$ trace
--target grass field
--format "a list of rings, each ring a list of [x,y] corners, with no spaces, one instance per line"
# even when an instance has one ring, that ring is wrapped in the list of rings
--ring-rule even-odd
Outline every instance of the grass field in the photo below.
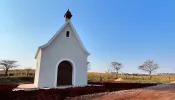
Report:
[[[0,79],[0,83],[33,83],[34,81],[34,77],[29,77],[31,76],[27,77],[29,76],[24,76],[16,77],[12,76],[10,77],[1,77]]]
[[[117,77],[122,79],[121,82],[125,82],[130,83],[134,82],[135,83],[169,83],[175,81],[175,75],[153,75],[151,81],[149,76],[144,76],[128,75],[118,75],[119,76]],[[107,73],[99,73],[89,72],[88,75],[88,81],[97,82],[95,81],[100,81],[100,80],[104,82],[113,82],[117,79],[116,76],[117,75]],[[2,77],[0,79],[0,83],[33,83],[34,77],[32,76],[29,77],[25,76],[11,76],[6,78]]]
[[[122,78],[122,82],[130,82],[145,83],[151,83],[149,82],[153,83],[151,82],[160,83],[169,83],[175,81],[175,75],[152,75],[152,79],[150,81],[150,76],[144,76],[128,75],[118,75],[118,78]],[[88,73],[88,80],[91,81],[100,81],[100,79],[103,81],[115,81],[113,80],[117,79],[116,75],[108,73],[90,73],[92,72]]]

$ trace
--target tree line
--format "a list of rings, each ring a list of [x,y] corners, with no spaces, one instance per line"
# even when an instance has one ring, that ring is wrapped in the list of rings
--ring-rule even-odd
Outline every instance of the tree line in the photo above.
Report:
[[[5,73],[4,76],[7,77],[8,75],[9,68],[10,69],[15,68],[19,66],[20,65],[16,63],[19,61],[11,60],[1,60],[0,63],[0,69],[3,69]],[[27,74],[28,77],[29,75],[29,73],[31,69],[30,67],[25,69]]]
[[[158,64],[153,61],[155,60],[148,60],[146,61],[142,64],[143,65],[138,66],[138,69],[142,70],[146,72],[148,72],[149,76],[150,74],[150,79],[152,78],[151,74],[153,74],[151,73],[159,68],[159,65]],[[9,69],[18,67],[19,65],[18,66],[17,61],[13,60],[1,60],[0,63],[0,69],[3,69],[5,72],[5,77],[7,77]],[[118,78],[119,71],[122,67],[123,69],[123,64],[118,62],[111,62],[110,66],[107,72],[112,73],[110,72],[114,72],[116,74],[116,78]],[[27,76],[29,75],[29,70],[30,72],[31,68],[26,68]],[[90,70],[90,63],[88,62],[87,70]]]
[[[146,72],[148,72],[148,73],[150,77],[151,80],[153,71],[157,70],[159,67],[160,66],[156,63],[155,62],[154,60],[148,60],[146,61],[142,64],[143,65],[138,66],[138,69],[142,70]],[[120,69],[123,68],[123,67],[122,63],[116,62],[111,62],[111,63],[107,72],[109,73],[113,73],[112,72],[116,74],[116,78],[118,78],[118,74]]]

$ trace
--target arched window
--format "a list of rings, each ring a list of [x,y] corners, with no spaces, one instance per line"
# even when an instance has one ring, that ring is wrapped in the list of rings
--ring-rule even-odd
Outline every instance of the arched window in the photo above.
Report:
[[[66,31],[66,37],[70,37],[70,31]]]

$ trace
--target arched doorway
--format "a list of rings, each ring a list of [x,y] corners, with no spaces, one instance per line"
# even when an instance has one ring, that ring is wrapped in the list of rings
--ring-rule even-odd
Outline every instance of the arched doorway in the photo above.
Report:
[[[57,76],[57,86],[64,85],[72,85],[72,73],[73,69],[71,63],[67,61],[63,61],[58,65]]]

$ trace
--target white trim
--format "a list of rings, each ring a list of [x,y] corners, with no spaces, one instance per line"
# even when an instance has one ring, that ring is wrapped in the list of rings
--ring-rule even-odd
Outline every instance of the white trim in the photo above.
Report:
[[[70,25],[72,28],[75,34],[78,39],[79,43],[80,43],[82,48],[89,57],[90,54],[85,48],[77,33],[71,22],[72,21],[67,21],[56,33],[47,43],[39,47],[38,48],[37,53],[36,51],[35,60],[37,56],[40,49],[42,49],[48,46],[58,35],[64,28],[69,22],[70,24]]]
[[[75,86],[76,84],[76,78],[75,80],[76,74],[76,67],[74,63],[71,59],[61,59],[61,61],[60,59],[56,65],[55,70],[55,78],[54,87],[57,87],[57,77],[59,64],[63,61],[67,61],[71,64],[73,69],[72,72],[72,85]]]

